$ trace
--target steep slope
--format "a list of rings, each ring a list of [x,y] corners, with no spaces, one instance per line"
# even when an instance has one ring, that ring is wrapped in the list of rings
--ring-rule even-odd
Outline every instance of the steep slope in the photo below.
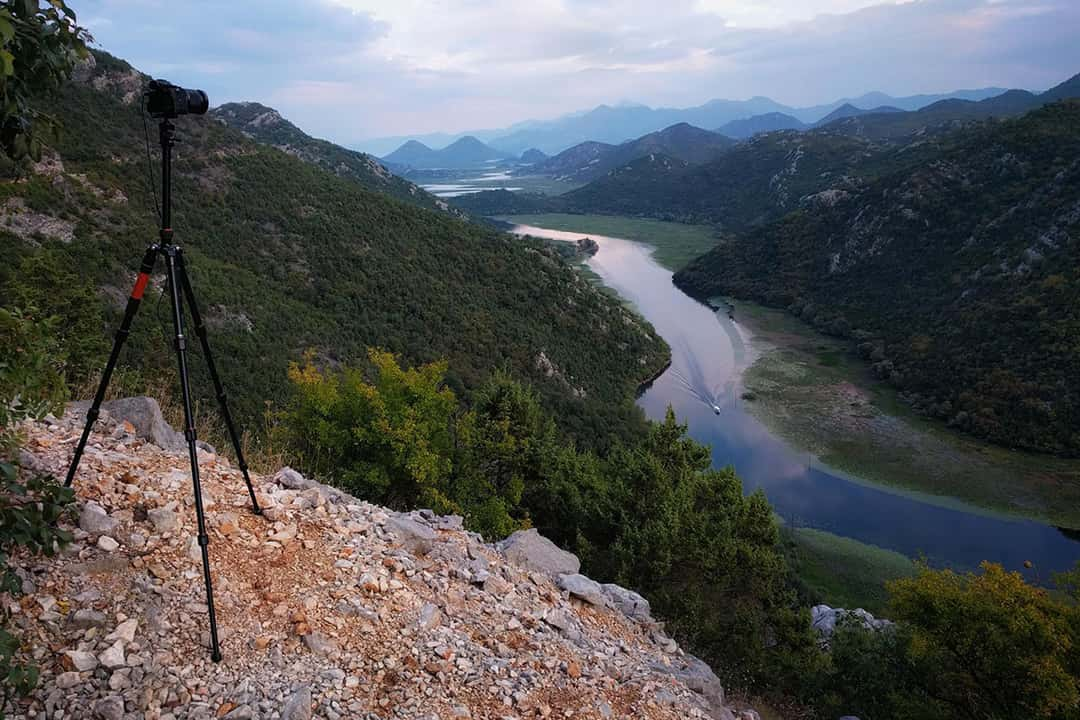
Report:
[[[164,452],[130,433],[120,418],[104,419],[75,485],[81,509],[71,551],[50,557],[12,558],[34,589],[18,619],[23,637],[51,654],[35,656],[44,671],[21,717],[119,718],[123,717],[228,718],[352,718],[393,717],[495,719],[506,717],[628,717],[656,720],[710,717],[749,720],[757,715],[725,706],[721,683],[703,662],[683,652],[651,617],[648,603],[638,594],[574,574],[578,560],[532,532],[520,533],[497,547],[461,530],[461,517],[436,517],[428,512],[398,513],[363,502],[285,468],[272,477],[253,477],[266,516],[251,515],[240,474],[221,457],[201,455],[223,662],[211,663],[205,645],[206,614],[185,456]],[[32,461],[40,468],[61,473],[81,416],[69,412],[59,424],[28,427]]]
[[[744,139],[760,133],[782,130],[802,130],[807,126],[796,118],[788,114],[775,112],[732,121],[718,128],[716,132],[731,138]]]
[[[1080,100],[1053,104],[1015,120],[972,127],[943,141],[928,161],[883,173],[863,187],[819,196],[797,213],[716,248],[675,275],[676,284],[700,298],[727,293],[789,308],[826,330],[856,338],[879,374],[897,384],[916,408],[1001,444],[1072,455],[1080,455],[1080,343]]]
[[[609,158],[617,147],[611,144],[588,141],[571,147],[523,171],[529,174],[538,174],[547,175],[559,179],[573,179],[590,172],[592,168]]]
[[[564,195],[562,199],[570,208],[583,212],[640,215],[691,222],[709,222],[730,229],[737,229],[774,219],[798,207],[801,198],[831,186],[860,182],[852,175],[882,152],[880,148],[860,138],[818,133],[783,131],[756,136],[737,145],[705,165],[636,163]]]
[[[664,365],[667,350],[651,328],[593,287],[552,253],[491,230],[393,200],[247,137],[209,118],[185,117],[178,121],[174,219],[178,241],[185,245],[193,280],[210,324],[226,385],[247,428],[287,391],[287,364],[313,349],[322,363],[359,362],[368,346],[382,346],[411,363],[447,358],[451,387],[460,392],[475,386],[497,368],[508,367],[515,375],[533,382],[568,429],[585,442],[601,441],[642,421],[630,402],[637,385]],[[146,78],[122,62],[101,55],[97,68],[79,83],[68,86],[47,110],[62,118],[67,130],[54,156],[27,179],[0,184],[0,296],[24,261],[74,269],[101,289],[101,303],[113,324],[125,299],[144,248],[157,237],[148,185],[143,126],[135,99]],[[169,382],[174,363],[157,314],[161,309],[155,280],[122,363],[132,383]],[[212,407],[211,385],[197,360],[195,383],[205,407]],[[73,333],[106,333],[104,326],[73,329]]]
[[[312,138],[279,114],[276,110],[254,102],[228,103],[211,110],[210,115],[229,126],[240,131],[259,142],[268,144],[308,162],[313,163],[339,176],[356,182],[368,189],[387,194],[415,205],[429,209],[448,211],[449,207],[445,202],[428,193],[415,184],[395,175],[370,155],[342,147],[321,139]]]

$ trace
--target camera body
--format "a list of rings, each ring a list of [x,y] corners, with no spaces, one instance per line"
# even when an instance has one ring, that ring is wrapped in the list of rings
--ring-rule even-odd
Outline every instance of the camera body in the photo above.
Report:
[[[181,115],[190,114],[200,115],[207,113],[209,106],[208,97],[204,91],[200,90],[182,88],[167,81],[158,79],[150,81],[145,95],[146,99],[146,109],[153,118],[175,118]]]

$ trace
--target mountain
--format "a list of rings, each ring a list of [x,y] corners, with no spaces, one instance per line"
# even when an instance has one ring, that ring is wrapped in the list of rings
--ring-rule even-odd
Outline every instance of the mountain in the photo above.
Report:
[[[210,116],[259,142],[274,146],[303,160],[317,165],[339,176],[356,182],[368,189],[386,194],[424,208],[449,211],[449,205],[423,190],[417,185],[395,175],[370,155],[336,145],[327,141],[313,138],[285,119],[276,110],[254,102],[228,103],[211,110]]]
[[[1075,98],[1080,97],[1080,72],[1067,80],[1041,94],[1042,99],[1047,102]]]
[[[901,113],[905,111],[892,106],[880,106],[870,109],[864,109],[853,105],[849,103],[844,103],[814,124],[817,126],[822,126],[841,119],[866,115],[896,113]]]
[[[424,167],[434,156],[436,151],[420,142],[415,140],[408,140],[393,152],[383,157],[382,160],[386,163],[401,167]]]
[[[1064,99],[1080,97],[1080,73],[1041,94],[1034,94],[1025,90],[1008,90],[991,97],[977,100],[957,98],[940,100],[913,112],[897,113],[893,115],[866,114],[829,125],[831,130],[882,140],[905,142],[922,138],[928,133],[946,132],[966,123],[994,118],[1014,117],[1049,103]]]
[[[269,402],[280,403],[288,391],[287,367],[311,351],[321,364],[357,363],[372,345],[397,353],[409,364],[447,359],[449,386],[464,394],[502,367],[535,387],[569,432],[586,444],[641,427],[641,415],[631,402],[637,386],[666,363],[666,347],[646,323],[593,286],[546,248],[397,200],[250,138],[208,116],[186,116],[177,120],[179,143],[175,160],[173,222],[209,325],[220,369],[238,418],[254,431]],[[104,334],[116,323],[144,248],[157,237],[142,124],[135,102],[148,78],[124,62],[98,52],[95,66],[40,109],[64,120],[65,133],[35,173],[16,183],[6,183],[0,210],[0,305],[17,293],[35,292],[44,305],[73,282],[88,283],[108,326],[69,328],[69,332]],[[158,282],[156,278],[121,362],[126,384],[133,388],[173,377],[175,359],[157,324]],[[212,386],[201,362],[192,361],[193,381],[203,407],[213,407]],[[78,268],[59,275],[70,280],[25,284],[28,277],[57,277],[41,268]],[[104,360],[87,358],[89,367]]]
[[[384,161],[395,167],[419,169],[463,169],[479,167],[501,159],[507,159],[508,155],[487,145],[473,136],[467,136],[458,139],[440,150],[434,150],[414,140],[408,141],[392,153],[384,157]]]
[[[920,94],[896,97],[876,90],[853,98],[845,98],[826,104],[797,109],[791,113],[808,124],[819,122],[825,115],[846,104],[859,108],[893,107],[906,111],[914,111],[943,100],[952,99],[979,101],[1005,93],[1007,88],[993,87],[976,89],[958,90],[946,93],[930,94]]]
[[[1049,104],[1017,119],[973,125],[923,145],[934,148],[921,162],[901,164],[904,149],[886,155],[893,164],[880,163],[872,178],[860,185],[842,181],[800,204],[802,210],[720,245],[675,275],[676,284],[699,298],[728,294],[787,308],[827,331],[854,338],[879,375],[895,384],[915,408],[1005,446],[1080,456],[1080,375],[1074,371],[1080,352],[1076,327],[1080,326],[1080,147],[1080,100]]]
[[[534,148],[533,147],[521,154],[520,160],[525,163],[529,163],[533,164],[542,162],[550,157],[541,150]]]
[[[836,195],[857,190],[877,173],[929,159],[942,138],[971,124],[1014,116],[1074,91],[1080,84],[1075,77],[1038,96],[1019,89],[980,101],[954,99],[941,101],[914,112],[857,113],[806,132],[781,131],[755,136],[697,167],[693,165],[658,174],[652,166],[637,166],[645,175],[638,179],[632,172],[604,175],[558,198],[564,210],[635,215],[709,223],[736,231],[775,220],[825,191]]]
[[[728,229],[740,229],[774,219],[797,208],[803,196],[820,191],[844,177],[855,183],[861,167],[876,158],[885,149],[861,138],[817,132],[780,131],[756,136],[736,145],[710,162],[699,165],[684,163],[633,163],[559,197],[573,211],[647,216],[689,222],[713,223]]]
[[[781,130],[801,130],[808,126],[793,116],[778,112],[774,112],[731,121],[717,129],[716,132],[731,138],[744,139],[760,133]]]
[[[707,162],[735,143],[728,137],[683,123],[677,124],[618,145],[593,142],[582,143],[521,172],[529,174],[542,174],[569,181],[587,182],[603,175],[614,169],[651,154],[659,154],[692,164]]]
[[[567,149],[527,169],[528,174],[538,174],[549,175],[556,178],[572,178],[581,176],[613,154],[617,146],[601,142],[587,141]]]
[[[684,108],[653,108],[639,104],[601,105],[589,110],[570,113],[552,120],[526,120],[502,129],[475,130],[459,134],[435,133],[412,138],[432,146],[444,145],[463,136],[471,135],[494,147],[516,156],[533,146],[552,156],[585,140],[617,144],[681,122],[704,128],[719,128],[733,121],[774,113],[787,114],[806,124],[812,124],[847,102],[859,108],[892,106],[905,110],[915,110],[943,99],[956,98],[977,101],[1005,92],[1000,88],[984,88],[976,90],[960,90],[950,93],[896,97],[875,91],[855,98],[846,98],[822,105],[800,108],[790,107],[761,96],[740,100],[714,99],[697,106]],[[359,148],[382,156],[409,138],[397,136],[371,139],[356,144]]]
[[[613,144],[619,144],[676,124],[685,123],[699,127],[718,127],[733,119],[774,111],[782,111],[786,108],[766,98],[753,98],[745,101],[713,100],[698,107],[681,109],[671,108],[654,109],[643,105],[613,107],[602,105],[588,112],[534,125],[505,135],[493,137],[489,144],[502,149],[519,152],[529,147],[536,147],[548,153],[557,153],[582,142],[591,141]]]

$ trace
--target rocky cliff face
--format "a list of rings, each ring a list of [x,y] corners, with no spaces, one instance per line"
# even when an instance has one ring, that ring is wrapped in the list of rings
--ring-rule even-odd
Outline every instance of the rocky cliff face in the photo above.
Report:
[[[223,662],[209,662],[206,613],[187,460],[137,436],[136,426],[114,415],[99,422],[76,481],[79,509],[74,543],[52,558],[16,558],[27,594],[17,604],[6,600],[43,675],[34,695],[17,708],[14,718],[180,719],[185,718],[520,718],[543,717],[618,718],[710,718],[753,720],[757,713],[725,707],[722,687],[704,664],[683,652],[651,616],[645,599],[618,586],[598,584],[578,573],[578,560],[530,530],[494,546],[461,529],[461,519],[421,511],[402,515],[361,501],[288,470],[254,479],[264,518],[249,513],[242,477],[222,456],[200,454]],[[27,462],[61,475],[83,419],[77,408],[60,420],[27,426]]]

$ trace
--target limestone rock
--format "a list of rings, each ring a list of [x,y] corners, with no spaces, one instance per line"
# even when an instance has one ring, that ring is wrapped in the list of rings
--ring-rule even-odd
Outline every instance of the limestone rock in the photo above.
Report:
[[[425,556],[430,552],[437,535],[431,528],[407,517],[392,517],[387,520],[386,526],[397,538],[400,543],[411,553],[416,556]]]
[[[122,720],[124,713],[124,701],[119,695],[112,695],[98,701],[94,707],[94,711],[95,717],[101,720]]]
[[[100,549],[107,552],[113,552],[119,548],[119,543],[113,538],[107,535],[103,535],[98,538],[97,546]]]
[[[106,616],[102,613],[92,609],[84,608],[78,610],[72,615],[71,620],[72,626],[78,629],[88,629],[92,627],[101,627],[105,625],[107,621]]]
[[[137,618],[131,618],[119,624],[106,638],[107,641],[122,640],[126,643],[130,643],[134,641],[139,622]]]
[[[92,670],[98,666],[98,659],[92,653],[84,651],[66,651],[64,653],[74,670],[82,672]]]
[[[56,686],[61,689],[69,689],[81,684],[82,681],[80,673],[75,671],[66,671],[58,675],[56,681]]]
[[[173,429],[165,420],[157,401],[148,397],[132,397],[105,402],[102,406],[115,420],[128,422],[134,427],[135,433],[140,438],[153,443],[164,450],[180,452],[186,450],[187,444],[183,434]]]
[[[116,640],[115,643],[108,648],[98,656],[99,662],[107,668],[112,669],[124,666],[126,663],[124,652],[124,644],[122,640]]]
[[[307,489],[314,483],[302,475],[302,474],[289,467],[284,467],[277,472],[272,478],[274,482],[285,488],[299,490]]]
[[[147,510],[147,517],[154,526],[156,532],[161,533],[170,533],[178,531],[181,525],[180,519],[176,512],[170,507],[159,507]]]
[[[600,584],[581,574],[564,574],[559,576],[558,585],[572,595],[580,598],[591,604],[603,607],[607,607],[607,596]]]
[[[603,591],[610,604],[621,612],[627,617],[642,623],[648,624],[653,622],[650,604],[644,597],[637,593],[612,583],[602,584]]]
[[[852,610],[848,610],[841,608],[835,608],[825,605],[818,605],[811,608],[811,627],[827,639],[834,633],[838,624],[842,622],[851,622],[861,624],[865,629],[880,630],[891,627],[893,623],[889,620],[876,618],[866,610],[859,608]]]
[[[552,575],[567,574],[572,575],[580,572],[580,561],[575,555],[563,550],[546,538],[540,535],[536,528],[516,532],[500,543],[497,547],[509,561],[526,570],[543,572]]]
[[[312,716],[312,711],[311,707],[312,701],[311,689],[309,685],[304,685],[295,692],[286,703],[281,711],[280,720],[311,720]]]
[[[87,502],[80,513],[79,522],[80,528],[91,535],[104,535],[114,532],[119,525],[119,521],[110,517],[100,505],[92,502]]]

